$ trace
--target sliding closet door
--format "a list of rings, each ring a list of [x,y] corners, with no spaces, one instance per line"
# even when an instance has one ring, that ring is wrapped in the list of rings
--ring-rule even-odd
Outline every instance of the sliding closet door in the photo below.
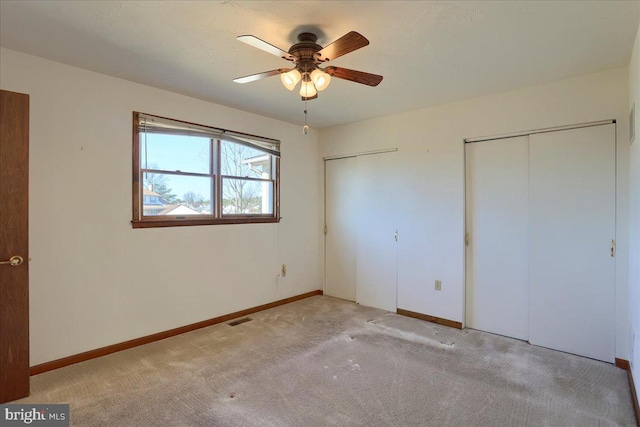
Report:
[[[385,153],[325,161],[325,222],[326,226],[325,245],[325,294],[357,302],[361,304],[395,312],[397,293],[397,243],[395,237],[397,218],[396,196],[398,175],[398,169],[395,165],[396,153]]]
[[[469,234],[466,262],[466,323],[468,327],[524,340],[528,339],[528,284],[529,214],[528,191],[529,180],[528,161],[528,136],[465,144],[466,164],[466,229]]]
[[[358,224],[356,301],[360,304],[395,312],[397,307],[397,249],[396,236],[398,206],[396,199],[398,188],[397,182],[400,170],[395,163],[398,156],[395,152],[358,157],[358,171],[359,183],[358,199],[359,213]]]
[[[610,246],[615,234],[615,125],[600,126],[540,134],[530,136],[530,305],[530,343],[610,362],[614,362],[614,330],[615,266]]]
[[[356,301],[356,254],[358,215],[358,193],[357,157],[348,158],[325,161],[325,223],[326,227],[325,244],[325,279],[324,294],[352,301]]]

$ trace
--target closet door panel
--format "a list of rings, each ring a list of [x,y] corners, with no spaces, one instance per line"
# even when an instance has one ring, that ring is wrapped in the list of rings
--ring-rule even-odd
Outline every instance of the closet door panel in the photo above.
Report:
[[[324,294],[352,301],[356,300],[357,233],[359,209],[357,201],[359,190],[359,179],[357,173],[357,157],[325,161],[325,223],[327,230],[325,237],[325,275]]]
[[[398,251],[395,236],[397,228],[398,209],[397,196],[399,188],[398,183],[398,176],[402,169],[396,163],[398,155],[394,153],[358,156],[358,175],[359,179],[357,203],[359,207],[357,242],[357,258],[356,303],[395,312],[397,307],[397,291]]]
[[[611,256],[610,243],[615,237],[615,124],[601,126],[530,135],[530,302],[529,307],[530,343],[609,362],[614,362],[615,259]]]
[[[528,270],[529,254],[528,153],[528,136],[524,136],[469,144],[465,145],[466,165],[466,230],[470,237],[466,261],[466,323],[468,327],[524,340],[528,339]]]

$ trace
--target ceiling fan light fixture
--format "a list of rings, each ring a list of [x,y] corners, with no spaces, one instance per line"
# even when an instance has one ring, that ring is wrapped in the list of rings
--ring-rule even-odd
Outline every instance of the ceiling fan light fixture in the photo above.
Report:
[[[300,80],[302,79],[301,73],[297,69],[293,69],[285,73],[280,74],[282,84],[289,90],[292,91]]]
[[[305,81],[303,81],[301,87],[300,91],[300,95],[304,98],[311,98],[318,94],[317,93],[316,87],[315,87],[313,82],[309,80]]]
[[[311,72],[310,77],[317,91],[321,91],[327,88],[330,82],[331,78],[329,74],[318,68],[317,68]]]
[[[293,62],[293,68],[280,68],[233,79],[238,83],[248,83],[279,74],[284,87],[290,91],[294,90],[299,82],[301,82],[300,94],[304,102],[318,98],[318,93],[328,87],[333,77],[370,86],[376,86],[383,80],[382,76],[355,70],[332,66],[324,68],[319,67],[327,62],[369,45],[369,41],[356,31],[351,31],[323,48],[317,44],[317,36],[312,33],[305,32],[298,34],[296,43],[290,47],[288,51],[283,50],[263,40],[251,35],[238,36],[238,40],[285,60]]]

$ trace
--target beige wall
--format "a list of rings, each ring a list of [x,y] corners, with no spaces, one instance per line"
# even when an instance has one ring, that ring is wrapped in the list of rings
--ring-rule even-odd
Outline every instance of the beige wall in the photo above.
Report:
[[[384,117],[323,130],[320,139],[323,156],[340,155],[397,146],[400,166],[396,172],[400,182],[398,210],[400,217],[398,227],[401,237],[398,249],[398,307],[456,321],[464,321],[464,158],[463,139],[467,138],[609,119],[618,120],[617,185],[618,192],[617,203],[616,315],[616,357],[628,358],[628,297],[628,142],[628,70],[624,68],[588,75],[543,85],[496,94],[402,114]],[[442,280],[442,291],[434,291],[434,279]]]
[[[636,388],[640,387],[640,26],[635,41],[629,69],[629,99],[628,109],[635,103],[635,140],[630,147],[630,195],[629,199],[630,213],[629,229],[630,233],[630,258],[629,281],[629,294],[630,346],[632,346],[630,360],[635,380]]]
[[[4,49],[0,51],[0,88],[30,94],[30,250],[31,364],[33,365],[244,309],[320,288],[320,167],[316,132],[303,137],[300,127],[293,125]],[[132,230],[131,198],[132,114],[134,110],[280,139],[282,143],[281,210],[281,224],[226,225]],[[287,263],[287,278],[277,279],[281,263]]]

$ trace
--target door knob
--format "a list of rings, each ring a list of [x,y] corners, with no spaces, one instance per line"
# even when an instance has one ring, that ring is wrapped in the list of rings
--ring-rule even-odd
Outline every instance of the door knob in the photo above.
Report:
[[[4,265],[17,266],[21,265],[24,261],[24,260],[21,256],[15,255],[16,256],[12,256],[9,260],[1,261],[0,260],[0,265]],[[31,258],[27,259],[30,260],[30,259]]]

